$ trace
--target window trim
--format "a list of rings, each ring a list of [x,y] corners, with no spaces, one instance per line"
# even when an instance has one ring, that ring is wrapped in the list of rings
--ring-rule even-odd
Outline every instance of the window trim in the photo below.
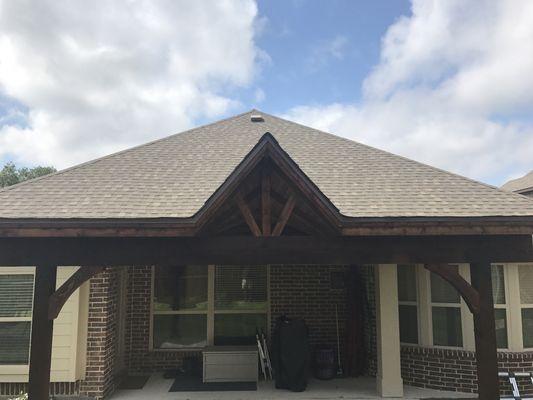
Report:
[[[520,322],[520,329],[518,333],[520,335],[520,339],[522,351],[533,351],[533,346],[527,347],[524,345],[523,324],[522,309],[533,309],[533,303],[522,303],[520,292],[520,287],[519,270],[522,266],[522,268],[529,268],[533,270],[533,263],[522,263],[517,265],[517,271],[518,285],[517,289],[518,302],[519,306],[517,310],[517,318]]]
[[[0,270],[0,275],[33,275],[33,283],[34,289],[32,295],[32,308],[29,317],[0,317],[0,323],[15,322],[30,322],[30,339],[28,345],[28,363],[8,364],[0,364],[0,374],[8,373],[13,374],[15,370],[18,373],[27,373],[29,366],[29,359],[31,352],[31,337],[32,323],[33,307],[35,288],[35,267],[26,266],[22,267],[2,267]]]
[[[186,347],[171,349],[165,349],[155,348],[153,343],[154,335],[154,315],[206,315],[207,321],[207,346],[213,345],[214,341],[214,320],[216,314],[264,314],[255,310],[215,310],[215,270],[217,265],[211,264],[208,267],[207,310],[192,310],[154,311],[155,277],[155,266],[151,266],[151,272],[150,276],[151,280],[149,338],[149,351],[158,352],[198,352],[202,351],[204,347]],[[270,281],[270,265],[266,265],[267,293],[267,304],[266,308],[267,326],[266,336],[270,336],[271,316]]]
[[[509,305],[510,301],[509,295],[510,297],[509,282],[508,275],[507,271],[506,264],[500,263],[492,263],[490,268],[502,266],[504,285],[504,293],[505,303],[499,304],[494,303],[494,309],[501,309],[505,310],[505,314],[507,341],[507,347],[497,347],[497,351],[509,351],[511,348],[511,344],[510,319],[510,309]]]
[[[429,315],[428,323],[429,335],[429,342],[432,347],[443,349],[450,349],[454,350],[467,348],[467,341],[465,335],[465,325],[464,300],[459,293],[459,302],[455,303],[432,302],[431,276],[431,272],[427,271],[426,277],[427,291],[427,299]],[[438,345],[434,343],[433,318],[433,308],[436,307],[454,308],[459,309],[461,325],[461,339],[462,345],[460,346]],[[460,275],[469,281],[465,275],[464,267],[462,268],[461,264],[448,264],[451,266],[457,266]]]

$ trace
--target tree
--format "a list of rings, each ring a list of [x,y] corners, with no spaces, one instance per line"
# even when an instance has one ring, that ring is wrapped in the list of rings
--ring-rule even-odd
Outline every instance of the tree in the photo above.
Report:
[[[8,162],[0,171],[0,187],[4,187],[9,186],[31,179],[52,173],[57,171],[54,167],[47,167],[39,166],[32,168],[20,167],[22,168],[17,168],[14,163]]]

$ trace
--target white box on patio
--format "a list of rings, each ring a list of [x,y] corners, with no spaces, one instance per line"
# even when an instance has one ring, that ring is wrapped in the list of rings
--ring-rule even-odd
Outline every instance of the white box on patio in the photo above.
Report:
[[[208,346],[203,351],[203,382],[256,382],[258,379],[258,349],[254,346]]]

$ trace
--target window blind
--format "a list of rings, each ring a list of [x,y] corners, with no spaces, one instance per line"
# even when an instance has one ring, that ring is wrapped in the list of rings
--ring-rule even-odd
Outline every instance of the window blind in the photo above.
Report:
[[[518,267],[519,274],[520,296],[521,304],[533,304],[533,265],[522,265]]]
[[[265,310],[267,306],[267,270],[265,266],[217,266],[215,273],[215,310]]]
[[[0,364],[8,365],[19,364],[27,364],[29,356],[29,349],[31,326],[31,322],[4,322],[0,323]]]
[[[0,275],[0,317],[31,317],[33,294],[33,274],[14,274],[12,275]]]

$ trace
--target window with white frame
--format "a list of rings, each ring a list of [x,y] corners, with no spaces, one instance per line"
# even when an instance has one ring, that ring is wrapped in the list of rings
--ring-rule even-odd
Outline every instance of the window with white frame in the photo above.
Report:
[[[495,322],[497,345],[498,348],[508,348],[507,317],[507,305],[505,283],[505,274],[503,265],[492,265],[491,269],[493,292],[493,299],[495,310]]]
[[[524,348],[533,348],[533,264],[528,265],[518,265],[519,284],[521,311],[523,345]]]
[[[454,287],[439,276],[432,273],[430,276],[430,292],[433,340],[433,345],[440,346],[459,347],[463,346],[462,326],[461,305],[461,297]],[[457,265],[451,266],[458,269]]]
[[[34,275],[26,273],[0,274],[0,364],[7,365],[28,364],[29,358],[29,353],[31,329],[31,320],[33,301],[33,295]]]
[[[397,269],[398,289],[399,311],[400,342],[410,344],[419,344],[418,331],[418,305],[417,282],[417,272],[416,265],[411,264],[407,265],[398,264]]]
[[[153,314],[152,346],[157,349],[201,348],[208,344],[221,345],[254,344],[256,330],[268,331],[268,284],[267,266],[185,266],[183,267],[155,267],[154,274]]]

